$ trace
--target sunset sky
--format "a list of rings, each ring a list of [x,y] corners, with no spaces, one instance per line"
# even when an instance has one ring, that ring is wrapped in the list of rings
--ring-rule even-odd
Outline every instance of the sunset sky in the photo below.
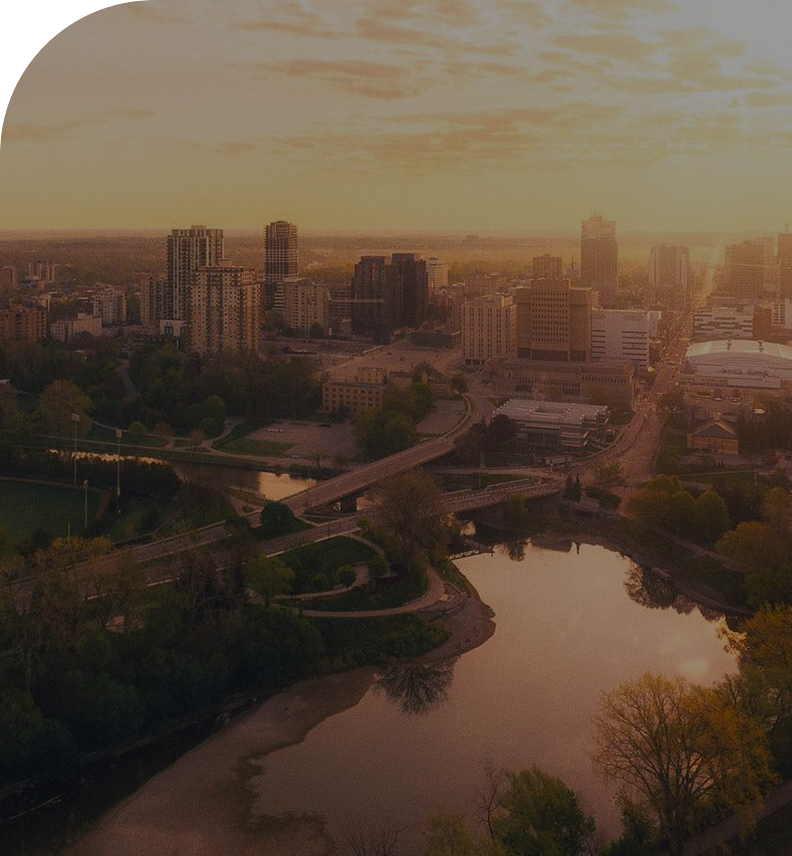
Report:
[[[576,230],[589,213],[600,211],[626,229],[781,231],[792,215],[792,6],[788,0],[402,0],[149,0],[105,9],[71,26],[49,43],[25,72],[8,107],[0,152],[0,228],[95,228],[168,227],[198,223],[229,228],[256,227],[272,219],[289,219],[308,229],[413,230]]]

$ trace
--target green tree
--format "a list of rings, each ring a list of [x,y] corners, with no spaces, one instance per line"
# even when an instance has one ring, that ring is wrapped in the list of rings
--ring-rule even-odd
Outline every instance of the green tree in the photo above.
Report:
[[[580,856],[594,832],[594,820],[583,812],[576,794],[559,779],[534,767],[520,772],[507,772],[508,787],[502,796],[499,813],[494,820],[495,837],[505,845],[508,851],[525,856]]]
[[[595,720],[596,738],[595,762],[606,777],[619,783],[621,796],[653,819],[667,845],[670,856],[680,856],[685,839],[706,823],[729,812],[737,812],[749,827],[763,795],[773,780],[766,733],[760,725],[738,708],[727,704],[718,691],[688,684],[680,678],[672,679],[647,673],[637,680],[624,683],[603,697]]]
[[[456,374],[451,379],[451,386],[454,391],[460,394],[466,393],[468,388],[467,381],[463,374]]]
[[[385,479],[374,489],[376,521],[396,546],[400,558],[409,574],[421,555],[433,553],[447,544],[447,535],[442,512],[442,493],[432,477],[420,470],[414,470]]]
[[[281,595],[288,594],[292,589],[295,575],[293,570],[277,558],[272,558],[261,556],[248,562],[246,569],[246,583],[264,598],[265,606],[269,607],[273,598]]]
[[[76,426],[77,436],[85,436],[89,431],[91,426],[87,415],[91,410],[93,405],[89,397],[77,386],[69,380],[55,380],[47,386],[41,394],[39,400],[39,410],[46,428],[61,437],[70,437]],[[79,416],[79,420],[72,420],[72,414]]]
[[[731,522],[726,504],[722,497],[712,490],[708,490],[699,495],[696,502],[695,530],[703,540],[709,543],[717,541],[731,526]]]
[[[624,475],[621,463],[618,460],[598,465],[594,468],[593,474],[594,480],[597,485],[606,487],[623,484],[624,480]]]
[[[357,577],[356,571],[352,565],[346,564],[339,567],[335,572],[335,577],[338,583],[348,588],[354,584]]]
[[[260,512],[260,527],[259,534],[265,541],[288,534],[292,531],[296,518],[289,506],[284,503],[273,501],[268,501]]]
[[[469,829],[463,817],[454,814],[438,813],[430,816],[427,821],[427,829],[428,841],[423,856],[507,856],[510,852],[499,842],[474,835]]]
[[[670,494],[661,490],[654,490],[647,487],[638,491],[629,498],[626,505],[626,513],[643,524],[650,527],[665,527],[670,519],[670,511],[671,507]]]
[[[146,426],[141,421],[134,421],[129,425],[128,433],[129,441],[134,445],[138,446],[142,445],[146,438],[147,434]]]
[[[312,339],[319,339],[324,338],[325,332],[323,326],[317,322],[313,322],[308,331],[308,337]]]
[[[790,535],[790,527],[792,527],[792,497],[789,492],[782,487],[772,487],[765,496],[763,504],[763,517],[771,528],[780,536],[788,539]]]
[[[687,490],[677,490],[670,496],[669,505],[669,517],[667,523],[668,527],[680,536],[697,535],[697,502]]]

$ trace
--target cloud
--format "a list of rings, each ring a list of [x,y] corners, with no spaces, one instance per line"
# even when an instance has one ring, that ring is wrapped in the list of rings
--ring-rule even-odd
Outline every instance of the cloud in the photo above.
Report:
[[[587,34],[574,34],[557,36],[552,42],[560,47],[570,49],[577,52],[598,55],[610,59],[638,62],[643,61],[649,56],[657,51],[657,45],[627,33],[589,33]]]
[[[770,107],[783,106],[792,107],[792,92],[776,92],[757,91],[746,94],[744,102],[748,107]]]
[[[641,13],[649,13],[658,14],[675,11],[681,8],[680,4],[671,0],[567,0],[571,5],[580,9],[586,9],[593,12],[599,16],[608,16]]]
[[[150,118],[156,115],[151,111],[135,109],[118,109],[88,116],[79,117],[67,122],[40,125],[29,123],[22,123],[3,126],[3,142],[11,141],[44,142],[67,139],[78,135],[82,131],[93,131],[98,128],[126,121],[135,121]]]
[[[360,60],[330,60],[300,59],[257,64],[257,68],[267,72],[272,72],[295,77],[316,77],[342,90],[373,98],[388,99],[400,99],[414,95],[432,84],[432,79],[416,74],[417,68],[415,62],[408,65],[399,65]]]

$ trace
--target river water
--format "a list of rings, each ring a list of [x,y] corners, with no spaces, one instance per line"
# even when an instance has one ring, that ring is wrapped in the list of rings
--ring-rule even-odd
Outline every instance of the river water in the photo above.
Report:
[[[496,633],[482,645],[446,664],[390,670],[376,680],[359,671],[310,682],[315,697],[302,712],[288,693],[238,718],[141,787],[132,800],[110,811],[99,826],[67,851],[78,856],[101,856],[113,852],[127,856],[157,856],[164,852],[268,854],[286,852],[281,845],[247,837],[250,824],[308,824],[311,847],[287,852],[342,856],[349,851],[325,846],[328,839],[342,840],[349,829],[389,826],[400,831],[403,855],[421,852],[425,817],[440,808],[474,816],[474,796],[483,779],[483,762],[516,770],[537,765],[574,788],[606,837],[618,835],[619,821],[612,790],[603,783],[591,764],[592,719],[602,693],[649,670],[709,684],[735,665],[718,636],[724,619],[702,611],[612,549],[568,543],[514,544],[457,563],[495,613]],[[291,722],[290,704],[297,722],[315,706],[314,725],[301,742],[263,754],[262,745],[281,745],[290,738],[275,737],[284,722]]]
[[[592,735],[591,722],[601,693],[650,670],[708,684],[734,666],[717,634],[723,620],[703,614],[688,602],[655,588],[650,596],[630,560],[602,547],[586,545],[550,549],[528,545],[522,550],[501,551],[460,560],[458,565],[495,612],[495,636],[448,667],[419,675],[391,675],[386,686],[375,684],[355,706],[318,724],[302,743],[270,753],[249,785],[256,794],[253,810],[268,815],[322,815],[333,838],[354,823],[385,822],[402,830],[402,838],[411,848],[419,847],[425,815],[440,807],[471,814],[474,794],[482,779],[483,761],[513,769],[538,765],[573,786],[605,835],[616,835],[619,823],[611,789],[606,788],[589,761]],[[652,607],[653,599],[674,606]],[[422,705],[428,696],[435,704]]]

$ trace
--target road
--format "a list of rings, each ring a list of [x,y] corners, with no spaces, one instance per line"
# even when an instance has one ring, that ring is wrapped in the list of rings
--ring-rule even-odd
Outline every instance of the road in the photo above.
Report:
[[[467,403],[467,414],[449,431],[432,440],[427,440],[404,451],[348,472],[294,495],[284,501],[298,517],[310,508],[324,505],[363,491],[386,478],[427,463],[453,451],[455,438],[466,430],[484,409],[486,405],[482,395],[466,395],[465,399]]]

